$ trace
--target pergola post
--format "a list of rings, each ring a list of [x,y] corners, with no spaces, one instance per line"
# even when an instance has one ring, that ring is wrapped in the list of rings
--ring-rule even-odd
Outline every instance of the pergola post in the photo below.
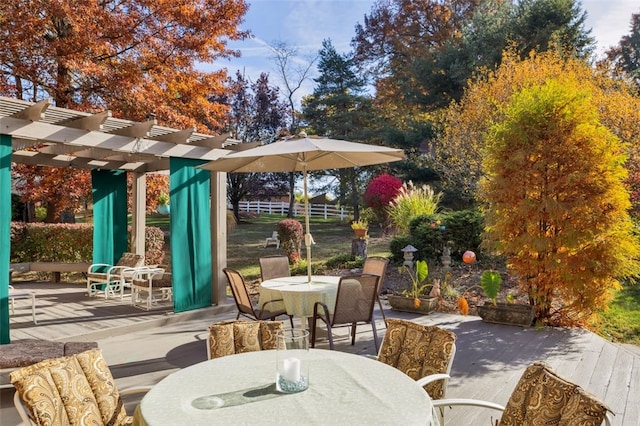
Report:
[[[212,245],[211,249],[212,257],[212,276],[213,280],[212,291],[212,300],[214,305],[227,305],[227,301],[226,286],[227,282],[223,270],[227,265],[227,185],[227,173],[221,172],[211,172],[211,230],[212,234],[211,239]]]
[[[133,184],[132,223],[132,245],[131,249],[135,254],[145,255],[145,242],[146,214],[146,173],[133,172],[132,176]]]
[[[0,344],[5,344],[10,343],[9,324],[9,304],[8,300],[9,284],[10,254],[11,198],[11,177],[12,137],[4,134],[0,134],[0,207],[0,249]]]

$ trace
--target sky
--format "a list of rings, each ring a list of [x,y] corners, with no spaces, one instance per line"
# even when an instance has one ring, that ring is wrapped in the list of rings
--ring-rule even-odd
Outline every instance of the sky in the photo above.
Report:
[[[271,85],[281,86],[273,60],[268,59],[274,55],[267,45],[284,41],[289,47],[297,47],[300,61],[315,57],[321,48],[323,39],[331,39],[333,46],[339,54],[351,51],[350,42],[355,33],[356,23],[363,23],[365,14],[369,14],[374,1],[366,0],[246,0],[250,5],[240,29],[252,31],[253,39],[229,43],[229,47],[240,50],[243,56],[229,60],[222,60],[212,64],[203,66],[204,70],[227,68],[229,75],[234,76],[237,69],[243,71],[254,82],[262,71],[269,73]],[[588,14],[586,26],[592,29],[591,35],[597,40],[596,54],[601,55],[609,47],[617,44],[621,37],[630,33],[631,14],[640,12],[640,2],[636,0],[582,0],[582,7]],[[299,92],[298,101],[304,95],[311,93],[314,85],[313,81],[308,81]],[[313,76],[317,76],[317,69],[313,66]]]

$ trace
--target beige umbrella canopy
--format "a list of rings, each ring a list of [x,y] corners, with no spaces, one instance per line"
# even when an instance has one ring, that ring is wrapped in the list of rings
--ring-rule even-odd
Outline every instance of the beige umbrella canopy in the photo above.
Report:
[[[307,188],[307,171],[356,167],[387,163],[404,159],[403,150],[392,148],[313,136],[307,136],[304,132],[296,136],[277,141],[273,143],[242,151],[232,153],[198,167],[205,169],[226,172],[294,172],[298,171],[303,173],[303,186],[305,205],[304,213],[305,219],[305,239],[308,279],[311,280],[311,245],[313,241],[309,228],[309,222]]]

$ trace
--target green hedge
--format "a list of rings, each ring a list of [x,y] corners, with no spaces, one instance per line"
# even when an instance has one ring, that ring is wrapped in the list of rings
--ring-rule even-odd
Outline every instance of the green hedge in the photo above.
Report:
[[[445,243],[451,248],[451,255],[453,259],[460,259],[465,250],[471,250],[479,254],[481,250],[482,234],[484,227],[483,217],[480,211],[475,209],[446,212],[434,215],[421,215],[411,220],[409,227],[409,235],[395,238],[391,241],[390,248],[394,260],[399,262],[403,257],[402,249],[409,243],[419,250],[415,255],[419,259],[434,261],[439,261]]]
[[[11,222],[11,248],[10,263],[35,262],[92,262],[93,238],[93,226],[89,224],[56,224]],[[164,233],[159,227],[146,227],[146,243],[145,264],[161,264],[164,256]]]

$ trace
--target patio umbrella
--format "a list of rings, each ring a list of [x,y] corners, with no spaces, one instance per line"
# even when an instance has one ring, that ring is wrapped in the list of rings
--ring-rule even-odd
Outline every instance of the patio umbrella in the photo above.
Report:
[[[311,282],[311,246],[313,239],[310,233],[307,188],[307,171],[356,167],[379,164],[402,160],[404,155],[402,150],[392,148],[313,136],[308,136],[303,132],[298,135],[243,151],[230,153],[218,159],[200,166],[199,168],[232,173],[245,172],[302,172],[303,179],[305,229],[305,239],[308,279]]]

